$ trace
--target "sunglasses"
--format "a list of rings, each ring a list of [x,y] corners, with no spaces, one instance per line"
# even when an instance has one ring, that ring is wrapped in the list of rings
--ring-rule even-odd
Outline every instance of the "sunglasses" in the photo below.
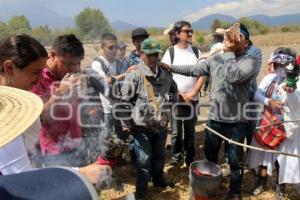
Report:
[[[111,50],[117,49],[117,45],[112,45],[114,46],[109,46],[108,49]]]
[[[185,32],[187,34],[191,33],[192,35],[194,31],[192,30],[194,29],[185,29],[187,30],[182,30],[179,32]]]

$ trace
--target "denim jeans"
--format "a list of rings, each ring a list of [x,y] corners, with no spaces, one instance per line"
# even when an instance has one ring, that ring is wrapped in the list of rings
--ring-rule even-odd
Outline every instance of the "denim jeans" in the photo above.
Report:
[[[228,147],[229,152],[228,153],[229,163],[231,172],[230,187],[230,192],[233,194],[241,194],[241,187],[243,179],[243,147],[233,144],[229,144]],[[237,142],[243,143],[245,138],[245,133],[244,128],[245,124],[240,122],[238,123],[224,123],[211,120],[207,121],[207,126],[227,137]],[[205,132],[204,153],[208,161],[216,163],[218,162],[218,155],[219,151],[222,141],[222,139],[208,130],[206,128]]]
[[[197,121],[198,113],[196,110],[198,102],[199,101],[196,101],[191,104],[192,105],[194,109],[194,113],[192,114],[192,118],[185,120],[178,120],[173,118],[171,123],[172,129],[172,160],[179,162],[181,159],[181,155],[183,149],[185,155],[186,156],[185,161],[187,165],[194,161],[195,151],[194,143],[195,133],[195,125]],[[177,116],[185,116],[185,113],[190,113],[190,109],[188,108],[183,108],[179,110],[177,110]],[[184,132],[184,137],[182,140],[182,135]]]
[[[147,130],[140,129],[136,129],[135,128],[133,138],[134,136],[133,147],[136,157],[136,166],[137,170],[136,189],[137,194],[142,195],[146,193],[147,189],[148,181],[152,178],[152,183],[159,183],[163,178],[163,171],[165,160],[165,146],[167,135],[167,128],[158,133],[152,133]]]

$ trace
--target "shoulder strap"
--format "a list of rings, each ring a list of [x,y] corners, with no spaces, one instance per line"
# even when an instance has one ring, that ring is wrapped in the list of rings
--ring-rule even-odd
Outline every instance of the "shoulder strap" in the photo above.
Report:
[[[192,49],[197,59],[199,58],[199,51],[197,47],[193,46],[192,45]]]
[[[96,61],[100,63],[104,72],[106,75],[110,75],[109,70],[104,61],[102,61],[104,60],[98,57],[96,57],[92,60],[95,61]]]
[[[144,80],[146,89],[148,94],[149,94],[150,99],[151,97],[153,107],[155,112],[159,111],[159,105],[157,101],[156,100],[154,91],[152,86],[150,82],[147,78],[147,77],[143,75]]]
[[[173,64],[175,52],[174,54],[174,47],[170,47],[169,50],[170,57],[171,61],[171,64]],[[199,51],[197,47],[193,46],[191,47],[197,59],[199,58]]]
[[[267,98],[271,98],[272,96],[272,94],[275,88],[276,83],[275,82],[276,76],[275,76],[272,81],[271,83],[268,87],[266,91],[265,95]]]
[[[169,48],[169,52],[170,56],[171,64],[173,64],[174,58],[174,47],[173,46]]]
[[[121,70],[122,64],[120,60],[118,59],[116,59],[116,72],[117,74],[115,75],[120,75],[121,74]]]

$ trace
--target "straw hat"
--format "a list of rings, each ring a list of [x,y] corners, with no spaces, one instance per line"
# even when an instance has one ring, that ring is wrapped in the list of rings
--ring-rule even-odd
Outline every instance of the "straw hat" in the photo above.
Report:
[[[10,87],[0,86],[0,147],[1,147],[8,143],[24,132],[28,128],[32,125],[39,116],[42,111],[43,107],[43,103],[41,99],[37,96],[30,92]]]
[[[164,31],[164,35],[168,35],[174,28],[175,27],[175,23],[174,25],[173,23],[169,25]]]
[[[210,36],[216,36],[217,35],[224,36],[225,32],[225,29],[221,28],[217,28],[213,34],[210,34]]]

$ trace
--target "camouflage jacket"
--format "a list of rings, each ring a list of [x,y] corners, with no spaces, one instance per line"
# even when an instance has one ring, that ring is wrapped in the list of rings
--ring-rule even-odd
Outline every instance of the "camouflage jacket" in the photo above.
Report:
[[[122,120],[123,127],[129,128],[133,128],[135,126],[152,129],[151,120],[149,117],[153,117],[153,102],[151,98],[147,89],[144,77],[150,82],[155,94],[155,98],[160,107],[160,112],[167,115],[171,115],[172,102],[173,103],[177,101],[177,86],[175,82],[172,77],[171,73],[163,69],[159,66],[157,66],[157,73],[155,74],[151,71],[149,67],[145,65],[143,61],[138,64],[138,69],[133,72],[128,74],[125,78],[121,92],[122,96],[122,100],[130,104],[132,109],[130,114],[132,119],[128,120]]]

